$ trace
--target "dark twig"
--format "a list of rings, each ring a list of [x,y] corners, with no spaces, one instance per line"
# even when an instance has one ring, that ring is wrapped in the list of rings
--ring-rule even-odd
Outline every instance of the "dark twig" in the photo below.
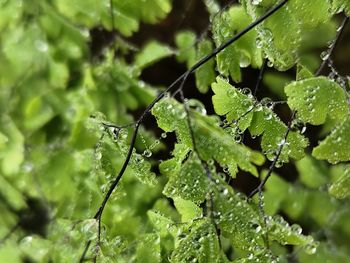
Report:
[[[118,174],[112,183],[107,192],[99,208],[94,217],[95,220],[101,221],[102,215],[105,207],[114,190],[117,186],[119,182],[124,174],[127,167],[131,159],[139,128],[142,123],[144,119],[150,112],[156,103],[159,101],[181,81],[211,59],[226,48],[239,39],[247,33],[265,20],[277,11],[286,4],[289,0],[283,0],[258,19],[249,25],[247,27],[220,46],[216,48],[209,54],[201,59],[194,65],[188,70],[180,76],[152,101],[146,109],[141,115],[139,119],[135,122],[134,127],[134,131],[131,140],[127,155],[123,164]],[[84,255],[81,258],[82,262],[84,259]],[[85,247],[84,251],[88,249]],[[86,246],[90,245],[90,242]]]
[[[327,58],[323,60],[323,61],[315,74],[317,76],[319,76],[322,72],[324,68],[327,64],[328,63],[331,56],[339,42],[346,26],[349,20],[349,18],[350,17],[346,16],[343,21],[336,35],[336,37],[330,48],[327,52]]]
[[[259,88],[265,71],[267,67],[267,61],[269,60],[265,59],[260,70],[259,75],[257,80],[256,85],[253,91],[253,95],[255,98],[258,88]]]
[[[288,124],[288,126],[283,139],[283,143],[280,144],[276,155],[274,159],[269,168],[268,172],[265,177],[261,182],[258,187],[251,192],[249,196],[249,198],[251,198],[257,193],[261,191],[269,178],[271,175],[280,156],[284,147],[287,142],[287,139],[291,129],[292,123],[294,119],[295,115],[295,111],[294,113],[293,111],[291,119]]]

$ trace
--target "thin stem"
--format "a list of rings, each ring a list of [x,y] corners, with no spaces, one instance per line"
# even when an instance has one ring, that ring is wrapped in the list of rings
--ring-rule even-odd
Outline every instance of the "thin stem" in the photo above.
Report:
[[[83,263],[85,260],[86,255],[91,244],[91,240],[89,240],[85,246],[84,250],[79,260],[79,263]]]
[[[274,159],[269,168],[268,172],[265,177],[261,182],[257,188],[253,190],[249,196],[249,198],[251,198],[257,193],[261,191],[268,180],[270,176],[271,176],[277,162],[287,141],[288,136],[290,132],[292,123],[294,119],[295,113],[294,111],[292,114],[291,120],[289,121],[287,129],[284,136],[283,141],[286,143],[281,143],[279,147],[276,155]]]
[[[265,20],[285,5],[289,0],[283,0],[258,19],[249,25],[244,29],[226,42],[201,59],[194,65],[188,70],[180,76],[172,83],[150,103],[146,109],[141,115],[139,119],[134,123],[135,128],[133,133],[128,151],[124,162],[118,174],[112,183],[94,217],[96,219],[100,221],[105,207],[110,197],[124,174],[127,167],[131,159],[132,154],[136,140],[139,128],[144,119],[146,115],[150,113],[155,104],[163,98],[167,92],[171,91],[179,82],[195,71],[226,48],[239,39],[247,33]],[[81,260],[84,260],[84,256],[82,256]]]
[[[350,17],[346,16],[343,21],[338,31],[335,39],[329,50],[327,51],[328,53],[327,58],[323,60],[315,75],[318,76],[319,76],[329,61],[329,60],[340,40],[346,26],[349,20],[349,18]]]
[[[253,95],[255,98],[258,89],[260,86],[264,73],[267,67],[267,61],[269,60],[265,59],[259,73],[258,79],[257,80],[256,85],[253,91]]]

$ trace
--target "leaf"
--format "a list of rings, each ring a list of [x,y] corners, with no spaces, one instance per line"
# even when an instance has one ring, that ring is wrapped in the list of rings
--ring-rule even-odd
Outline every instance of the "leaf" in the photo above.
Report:
[[[239,57],[240,55],[235,46],[236,45],[230,45],[217,55],[216,59],[217,63],[218,71],[226,77],[231,76],[232,79],[238,82],[241,81],[241,75],[239,61]],[[215,17],[212,26],[213,38],[217,48],[221,45],[231,37],[231,18],[227,12],[223,12],[222,14]]]
[[[350,146],[350,116],[344,122],[335,127],[335,128],[324,140],[320,142],[318,146],[313,149],[312,155],[318,159],[322,160],[326,160],[333,164],[344,161],[350,161],[350,150],[349,152]]]
[[[267,226],[269,235],[269,239],[274,240],[278,242],[283,245],[290,244],[288,245],[293,245],[306,246],[314,243],[313,237],[309,236],[302,235],[302,228],[298,225],[294,223],[291,227],[281,216],[277,215],[268,219]]]
[[[11,118],[7,115],[3,115],[0,120],[1,126],[1,132],[7,137],[7,141],[1,150],[0,155],[1,166],[1,170],[4,175],[12,175],[18,173],[20,169],[20,165],[21,165],[24,159],[24,137],[20,131]]]
[[[179,171],[174,171],[170,175],[169,181],[165,186],[163,192],[166,196],[174,198],[179,197],[183,199],[192,201],[196,204],[199,204],[203,202],[207,193],[208,189],[208,179],[205,171],[201,163],[198,159],[193,153],[182,165]]]
[[[182,222],[187,222],[194,219],[202,217],[202,210],[197,205],[192,202],[191,201],[180,198],[174,198],[174,204],[177,210],[181,214],[182,218]]]
[[[141,70],[155,63],[160,60],[173,54],[173,52],[171,48],[165,45],[155,41],[151,41],[143,47],[142,51],[137,54],[135,58],[135,63]]]
[[[216,81],[212,85],[212,89],[215,95],[212,98],[214,108],[215,112],[219,115],[226,115],[226,119],[230,122],[238,119],[249,111],[253,109],[253,104],[252,95],[248,96],[244,94],[239,90],[232,86],[226,81],[220,77],[217,77]],[[249,126],[253,116],[253,113],[249,113],[239,123],[241,130],[245,130]]]
[[[339,11],[344,10],[346,12],[347,16],[350,16],[350,2],[347,0],[334,0],[333,2],[332,0],[333,7],[335,12],[341,12]]]
[[[149,210],[147,213],[148,217],[150,221],[158,232],[159,232],[160,236],[164,237],[170,233],[175,237],[177,233],[178,230],[175,223],[169,218],[163,215],[159,212],[157,211]]]
[[[329,193],[333,196],[339,199],[343,199],[349,196],[350,194],[350,169],[347,169],[340,178],[339,178],[331,185],[329,189]]]
[[[198,221],[194,221],[191,227],[191,232],[184,238],[180,241],[173,252],[171,256],[170,262],[175,263],[188,262],[192,262],[195,260],[200,263],[214,263],[218,262],[219,257],[220,253],[220,248],[218,239],[214,225],[207,219],[203,219]]]
[[[245,94],[231,86],[228,82],[218,77],[217,82],[212,84],[212,88],[215,94],[212,99],[213,99],[214,110],[220,115],[226,115],[227,120],[230,121],[240,119],[238,125],[241,131],[243,131],[249,127],[249,130],[252,136],[257,136],[262,135],[261,147],[269,160],[273,160],[282,142],[284,145],[279,160],[282,162],[287,162],[290,156],[295,159],[299,159],[303,157],[304,153],[303,149],[309,144],[306,138],[297,132],[291,131],[288,135],[286,142],[284,140],[287,129],[287,127],[270,108],[266,106],[270,102],[264,101],[258,105],[254,105],[253,97],[248,89]]]
[[[256,27],[257,37],[257,46],[260,47],[269,61],[269,65],[274,67],[280,71],[284,71],[290,68],[295,64],[297,57],[297,51],[301,42],[301,27],[297,17],[294,14],[292,9],[284,6],[284,7],[280,9],[260,25]],[[267,12],[268,8],[259,9],[259,5],[248,0],[244,0],[243,3],[247,12],[251,17],[254,20],[261,16],[263,13]]]
[[[232,189],[220,184],[220,180],[217,180],[218,184],[214,186],[213,200],[216,211],[217,219],[217,224],[223,236],[229,239],[234,247],[235,248],[242,249],[246,251],[250,248],[255,247],[253,253],[259,253],[264,250],[263,239],[261,235],[262,231],[262,228],[257,211],[252,208],[250,204],[246,201],[240,193],[233,193]]]
[[[223,75],[227,77],[230,75],[234,81],[239,82],[241,81],[241,76],[240,67],[247,67],[251,65],[254,67],[260,67],[262,64],[261,49],[257,48],[255,44],[256,35],[256,31],[250,31],[237,41],[226,48],[222,52],[217,55],[217,63],[219,72]],[[224,11],[220,14],[213,16],[213,22],[212,29],[214,41],[217,47],[221,45],[231,37],[242,30],[252,22],[252,20],[244,11],[242,7],[236,6],[232,6],[228,11]]]
[[[303,27],[310,28],[314,28],[321,24],[327,23],[329,20],[331,15],[329,11],[331,6],[329,0],[310,1],[298,0],[288,2],[287,7],[290,8],[297,19],[298,22],[302,24]]]
[[[250,65],[255,68],[258,68],[262,66],[262,53],[260,48],[256,44],[256,40],[257,36],[256,31],[252,30],[243,36],[239,39],[232,45],[235,45],[237,49],[240,53],[240,57],[239,61],[240,67],[247,67]],[[252,20],[244,10],[242,6],[232,6],[228,11],[231,18],[231,32],[237,32],[242,31],[246,27],[253,22]]]
[[[156,234],[150,233],[152,234],[146,234],[139,236],[139,241],[138,246],[136,252],[136,261],[139,262],[152,263],[161,262],[161,252],[160,241],[160,237]]]
[[[129,164],[129,166],[132,170],[137,178],[142,182],[151,186],[154,186],[157,182],[155,173],[151,171],[151,164],[140,154],[136,153],[136,151],[134,148]],[[116,144],[118,147],[121,153],[125,156],[127,155],[129,148],[125,140],[127,137],[127,135],[119,134],[119,139],[117,139]],[[122,139],[124,135],[126,138]]]
[[[348,107],[344,90],[335,82],[325,77],[316,77],[293,82],[285,87],[285,92],[288,98],[288,105],[294,110],[298,110],[298,116],[302,121],[317,125],[323,124],[326,120],[327,116],[338,121],[342,121],[347,115]]]
[[[155,23],[164,18],[171,10],[171,0],[149,0],[145,1],[141,0],[136,0],[134,1],[129,1],[125,2],[121,1],[116,1],[117,6],[119,6],[121,10],[126,10],[130,13],[148,23]]]
[[[284,162],[288,162],[290,156],[295,159],[301,159],[304,155],[304,148],[306,148],[308,144],[308,140],[302,135],[298,132],[290,131],[286,139],[285,138],[287,127],[278,117],[272,110],[265,106],[259,111],[255,110],[253,118],[249,130],[252,136],[262,135],[261,147],[265,154],[268,159],[272,161],[276,156],[282,144],[282,151],[276,164],[278,167]]]
[[[283,201],[285,200],[288,195],[288,191],[290,187],[286,181],[281,178],[281,177],[274,173],[273,172],[271,176],[268,180],[265,185],[264,199],[265,203],[265,210],[268,215],[272,215],[276,214],[283,205]],[[262,173],[265,177],[267,172],[266,170]]]
[[[198,90],[202,93],[207,93],[209,87],[211,83],[215,81],[214,61],[213,60],[209,60],[208,62],[203,65],[198,69],[195,71],[196,85]],[[212,45],[211,41],[207,40],[203,40],[198,44],[197,59],[198,60],[211,53],[213,48]]]
[[[322,162],[316,160],[310,156],[307,155],[302,159],[296,162],[296,166],[299,173],[300,181],[308,187],[317,189],[321,186],[326,184],[328,180],[327,176],[328,174],[327,168],[325,166]]]
[[[186,62],[187,68],[188,70],[196,61],[196,56],[197,58],[195,47],[196,40],[196,36],[194,32],[190,31],[181,31],[176,34],[175,41],[178,51],[176,55],[177,60],[180,62]]]

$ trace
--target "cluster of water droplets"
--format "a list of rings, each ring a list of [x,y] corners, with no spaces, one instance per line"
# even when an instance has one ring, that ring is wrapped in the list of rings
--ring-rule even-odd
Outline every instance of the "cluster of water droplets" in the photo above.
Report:
[[[309,113],[314,114],[315,112],[315,102],[317,98],[316,96],[319,90],[320,90],[320,86],[307,86],[306,90],[305,103],[306,101],[307,110]]]

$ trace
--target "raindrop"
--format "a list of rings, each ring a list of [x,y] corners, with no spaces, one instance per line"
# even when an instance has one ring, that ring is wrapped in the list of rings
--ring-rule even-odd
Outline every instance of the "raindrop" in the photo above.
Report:
[[[320,56],[323,61],[327,60],[329,58],[330,54],[328,51],[323,51]]]
[[[97,160],[101,160],[102,158],[102,153],[99,151],[98,150],[95,154],[96,161]]]
[[[267,63],[268,68],[269,67],[273,67],[274,66],[274,62],[273,62],[269,60]]]
[[[301,130],[301,134],[304,134],[307,128],[306,126],[303,126]]]
[[[298,235],[302,233],[302,229],[298,224],[294,224],[291,226],[291,230],[295,233],[298,234]]]
[[[150,149],[146,149],[143,153],[142,156],[143,154],[143,156],[148,158],[152,156],[152,153]]]
[[[252,5],[258,5],[263,1],[261,0],[252,0],[251,4],[252,2]]]
[[[236,91],[232,88],[230,89],[228,89],[227,94],[228,97],[231,98],[235,98],[237,95]]]
[[[317,249],[317,244],[313,243],[311,244],[309,244],[305,246],[305,251],[306,253],[312,255],[310,254],[315,254],[315,253]]]

